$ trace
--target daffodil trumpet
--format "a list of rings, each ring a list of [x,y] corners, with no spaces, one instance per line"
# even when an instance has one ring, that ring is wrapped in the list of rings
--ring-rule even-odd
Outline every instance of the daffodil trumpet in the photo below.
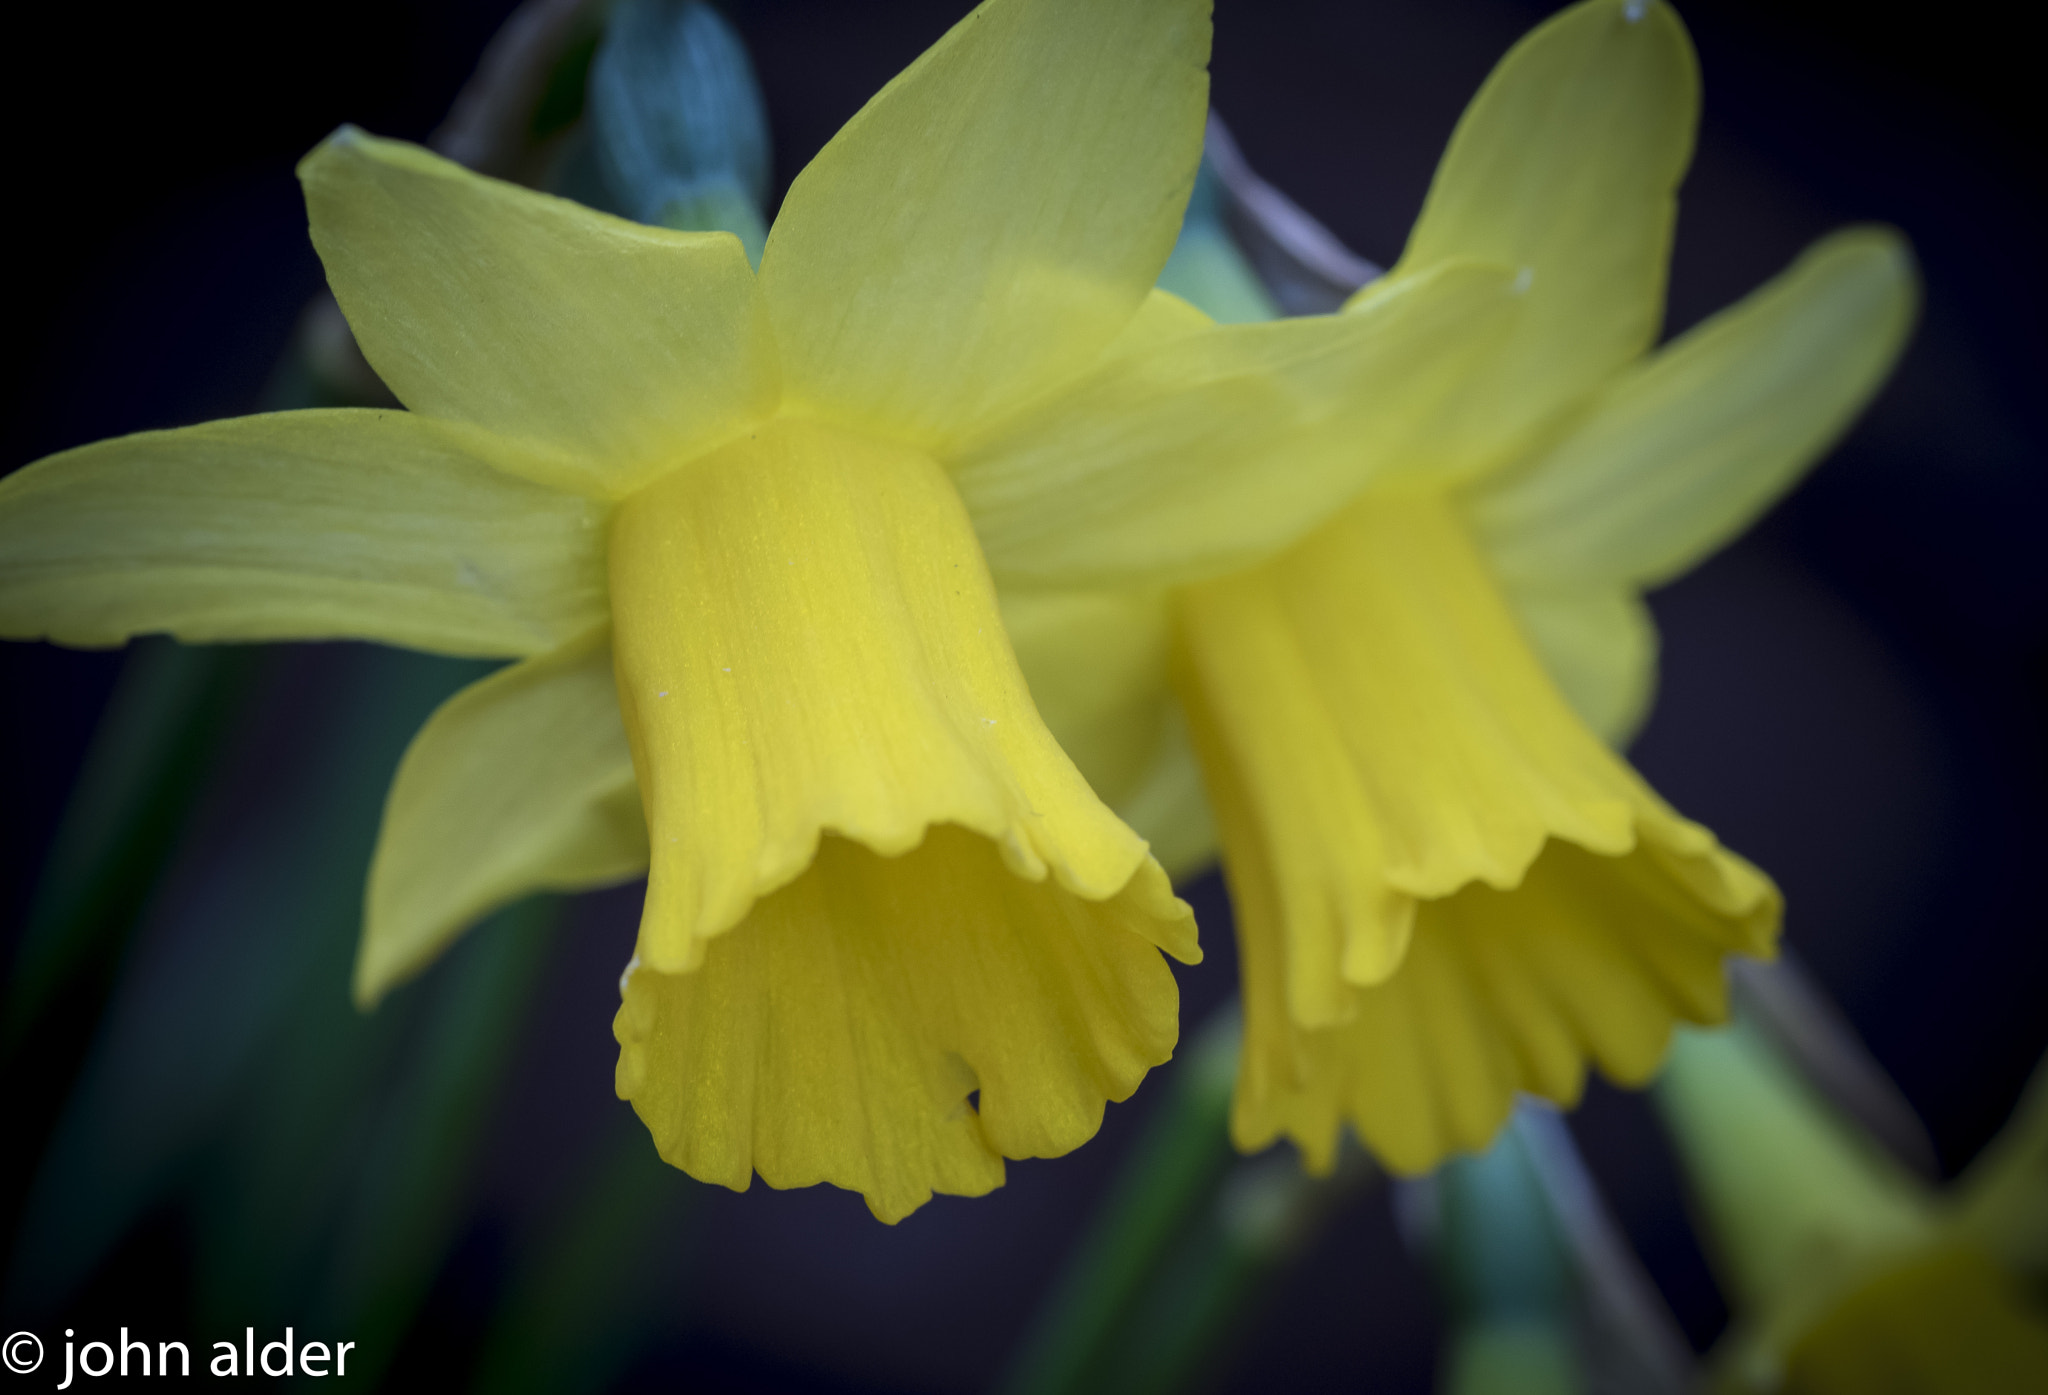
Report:
[[[279,413],[106,441],[39,462],[0,484],[0,635],[96,646],[158,631],[192,641],[357,638],[515,662],[451,699],[421,730],[395,777],[370,881],[355,992],[370,1005],[488,910],[526,893],[649,878],[640,936],[620,989],[618,1084],[671,1162],[711,1182],[848,1186],[891,1222],[939,1192],[976,1195],[1001,1183],[1005,1159],[1068,1152],[1175,1046],[1177,990],[1161,954],[1197,958],[1193,921],[1145,844],[1096,794],[1041,720],[1007,635],[985,549],[999,538],[1006,564],[1057,584],[1200,576],[1257,560],[1311,530],[1383,460],[1337,442],[1399,438],[1515,317],[1512,269],[1462,257],[1415,276],[1359,314],[1225,328],[1151,287],[1169,253],[1200,155],[1209,35],[1207,0],[988,0],[865,106],[791,186],[754,272],[736,237],[644,227],[466,172],[417,148],[342,129],[301,164],[314,242],[365,356],[407,410]],[[1315,467],[1272,480],[1267,453],[1287,442]]]

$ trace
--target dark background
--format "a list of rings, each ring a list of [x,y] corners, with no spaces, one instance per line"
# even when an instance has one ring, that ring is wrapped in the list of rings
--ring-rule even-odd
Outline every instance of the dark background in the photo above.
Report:
[[[1726,554],[1652,598],[1664,635],[1663,696],[1634,756],[1670,799],[1778,876],[1789,897],[1788,937],[1922,1114],[1952,1176],[2000,1125],[2048,1038],[2048,941],[2037,891],[2048,812],[2043,376],[2042,160],[2027,119],[2036,76],[2007,10],[1975,6],[1964,24],[1905,6],[1705,2],[1684,5],[1706,77],[1700,152],[1683,198],[1668,327],[1681,331],[1783,267],[1808,240],[1848,221],[1888,220],[1912,238],[1928,285],[1924,320],[1897,378],[1848,441],[1769,522]],[[319,278],[290,166],[340,121],[414,139],[435,126],[508,4],[374,2],[343,6],[36,6],[10,17],[8,330],[0,470],[89,439],[251,410]],[[673,1287],[673,1333],[633,1373],[636,1388],[971,1390],[995,1372],[1149,1104],[1144,1091],[1073,1158],[1013,1165],[1008,1188],[985,1200],[941,1199],[894,1230],[873,1223],[856,1197],[826,1190],[732,1196],[699,1188],[660,1279]],[[1457,113],[1501,51],[1552,7],[1499,0],[1221,0],[1213,96],[1255,166],[1373,260],[1394,259]],[[442,1278],[403,1369],[419,1374],[466,1341],[493,1297],[494,1221],[545,1193],[612,1101],[610,1016],[638,902],[627,891],[586,899],[551,953],[551,991],[521,1040],[520,1086],[498,1110],[481,1214]],[[1294,1272],[1276,1283],[1227,1385],[1425,1390],[1437,1331],[1424,1273],[1402,1251],[1381,1196],[1347,1209]],[[857,105],[968,7],[939,1],[751,0],[729,7],[752,46],[774,121],[778,191]],[[13,834],[0,842],[0,922],[10,939],[120,657],[0,645],[0,789]],[[1709,1341],[1726,1318],[1684,1219],[1669,1161],[1640,1099],[1600,1087],[1573,1121],[1593,1167],[1695,1341]],[[1190,1021],[1232,990],[1226,925],[1213,881],[1198,891],[1210,962],[1182,975]],[[123,1251],[119,1284],[175,1291],[181,1252],[173,1239]],[[37,1141],[9,1136],[16,1163]]]

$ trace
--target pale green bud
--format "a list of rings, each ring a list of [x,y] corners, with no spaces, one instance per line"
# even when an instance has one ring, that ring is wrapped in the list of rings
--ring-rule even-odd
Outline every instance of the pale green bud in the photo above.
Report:
[[[621,0],[614,9],[590,71],[587,102],[592,150],[597,169],[617,210],[637,221],[684,229],[721,229],[737,233],[756,265],[765,241],[764,205],[770,176],[770,148],[765,108],[743,43],[717,10],[700,0]]]

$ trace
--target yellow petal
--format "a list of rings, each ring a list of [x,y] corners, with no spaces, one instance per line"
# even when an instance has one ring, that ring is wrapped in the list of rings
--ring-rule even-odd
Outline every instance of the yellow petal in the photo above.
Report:
[[[1912,1395],[1988,1395],[2048,1388],[2048,1321],[2036,1286],[2023,1274],[2001,1270],[1981,1250],[1954,1244],[1931,1247],[1872,1276],[1799,1337],[1783,1357],[1782,1376],[1773,1386],[1789,1395],[1869,1395],[1873,1392],[1908,1392]]]
[[[0,481],[0,636],[104,647],[143,633],[167,632],[189,642],[361,638],[453,654],[514,656],[541,652],[603,621],[602,508],[502,474],[532,458],[512,444],[475,430],[399,412],[335,410],[256,416],[118,438],[52,456]]]
[[[1208,1],[987,0],[858,112],[793,183],[770,234],[760,272],[781,347],[793,408],[932,446],[1078,370],[1119,331],[1145,298],[1173,245],[1200,156],[1207,103]]]
[[[1362,992],[1351,1022],[1319,1030],[1303,1029],[1290,1017],[1281,980],[1283,941],[1270,922],[1271,904],[1245,894],[1261,877],[1257,853],[1245,867],[1231,838],[1231,814],[1220,808],[1233,901],[1238,904],[1247,1040],[1233,1112],[1233,1138],[1247,1151],[1289,1135],[1312,1161],[1333,1158],[1339,1126],[1348,1122],[1388,1168],[1408,1176],[1429,1170],[1451,1153],[1484,1149],[1508,1117],[1518,1091],[1576,1104],[1589,1060],[1621,1084],[1642,1085],[1655,1072],[1677,1023],[1718,1021],[1726,1015],[1725,955],[1767,949],[1776,901],[1760,873],[1724,853],[1711,868],[1720,883],[1703,889],[1663,849],[1649,844],[1622,858],[1606,858],[1554,841],[1512,892],[1478,885],[1420,908],[1411,950],[1393,978]]]
[[[1646,787],[1576,720],[1534,660],[1450,503],[1437,495],[1370,497],[1271,564],[1186,591],[1180,611],[1188,661],[1181,682],[1207,768],[1226,762],[1238,769],[1269,851],[1289,941],[1289,1003],[1304,1025],[1328,1025],[1349,1015],[1354,986],[1380,982],[1399,964],[1418,898],[1441,898],[1475,880],[1512,888],[1552,835],[1616,856],[1633,846],[1636,810],[1654,802]]]
[[[650,968],[673,973],[696,965],[708,940],[739,923],[757,899],[794,880],[809,864],[822,832],[836,833],[889,857],[909,852],[935,823],[955,823],[995,841],[1013,872],[1097,901],[1140,887],[1161,944],[1180,956],[1194,955],[1191,921],[1142,845],[1098,800],[1039,720],[1002,628],[992,587],[960,501],[936,463],[904,448],[801,420],[781,420],[668,478],[621,506],[612,527],[610,559],[620,697],[648,815],[653,857],[640,953]]]
[[[1407,280],[1369,307],[1351,314],[1212,328],[1106,362],[1080,381],[1000,423],[947,460],[995,571],[1007,586],[1122,586],[1208,574],[1256,561],[1316,526],[1383,470],[1406,464],[1438,406],[1513,320],[1519,303],[1508,274],[1492,267],[1453,266]]]
[[[1020,881],[986,840],[958,828],[936,828],[918,849],[887,859],[839,838],[827,838],[804,876],[758,903],[744,924],[715,943],[693,973],[631,972],[617,1019],[619,1096],[631,1100],[668,1161],[701,1179],[744,1190],[754,1171],[775,1188],[826,1182],[862,1192],[877,1217],[894,1223],[937,1192],[979,1196],[1003,1181],[1003,1157],[1058,1156],[1084,1143],[1099,1127],[1105,1100],[1127,1099],[1148,1068],[1169,1059],[1177,1030],[1177,994],[1172,975],[1151,945],[1152,914],[1138,888],[1105,902],[1083,900],[1051,881]]]
[[[1053,592],[1012,591],[1001,594],[1002,615],[1035,702],[1050,731],[1093,788],[1148,845],[1151,853],[1176,883],[1204,869],[1215,857],[1215,834],[1185,722],[1174,703],[1166,680],[1172,614],[1167,594],[1154,588],[1128,591]]]
[[[1690,159],[1698,107],[1698,77],[1690,42],[1672,8],[1655,0],[1592,0],[1563,11],[1525,37],[1500,63],[1467,109],[1452,137],[1401,260],[1390,276],[1359,294],[1365,305],[1404,277],[1457,257],[1528,269],[1528,305],[1501,357],[1473,379],[1442,420],[1440,452],[1453,464],[1472,469],[1498,460],[1531,432],[1649,347],[1658,333],[1678,184]]]
[[[1107,363],[1126,355],[1153,351],[1171,341],[1187,337],[1212,327],[1216,322],[1203,311],[1175,294],[1155,287],[1116,336],[1103,347],[1098,362]]]
[[[1166,681],[1171,612],[1165,593],[1155,590],[1063,592],[1012,591],[1000,595],[1002,618],[1038,712],[1052,734],[1100,798],[1113,807],[1134,791],[1145,775],[1161,741],[1170,699]]]
[[[543,482],[599,497],[617,498],[772,412],[779,394],[772,335],[740,241],[727,233],[689,233],[642,226],[471,172],[411,145],[377,139],[345,126],[300,163],[314,239],[332,287],[368,360],[402,401],[419,413],[474,422],[506,435],[552,447],[558,458],[536,462]]]
[[[1449,498],[1419,494],[1370,497],[1271,564],[1184,593],[1176,677],[1215,806],[1246,964],[1247,1024],[1265,1054],[1247,1071],[1240,1137],[1259,1142],[1284,1129],[1327,1160],[1338,1118],[1350,1118],[1397,1168],[1432,1166],[1446,1148],[1479,1147],[1499,1125],[1517,1088],[1571,1098],[1588,1054],[1619,1079],[1639,1080],[1660,1053],[1675,1012],[1697,1019],[1719,1014],[1722,954],[1769,951],[1777,924],[1777,894],[1765,879],[1670,809],[1579,721],[1542,671]]]
[[[632,879],[648,868],[647,840],[628,745],[619,716],[608,635],[601,629],[554,652],[513,665],[461,691],[441,706],[412,741],[393,782],[371,870],[364,928],[355,970],[355,997],[365,1006],[433,960],[465,929],[491,911],[533,892],[582,890]]]
[[[1579,718],[1611,747],[1624,750],[1647,717],[1655,691],[1658,637],[1654,622],[1633,587],[1591,585],[1565,588],[1522,586],[1508,589],[1507,598],[1526,638],[1541,660],[1548,675]]]
[[[1825,238],[1767,286],[1663,348],[1606,389],[1585,421],[1540,457],[1475,489],[1472,512],[1496,566],[1511,581],[1547,585],[1590,582],[1656,584],[1682,572],[1738,535],[1826,452],[1880,386],[1903,348],[1916,303],[1915,277],[1904,242],[1885,229],[1858,229]]]
[[[1218,835],[1185,716],[1177,704],[1169,708],[1153,756],[1137,786],[1115,803],[1116,812],[1148,843],[1151,853],[1177,885],[1207,870],[1217,859]]]

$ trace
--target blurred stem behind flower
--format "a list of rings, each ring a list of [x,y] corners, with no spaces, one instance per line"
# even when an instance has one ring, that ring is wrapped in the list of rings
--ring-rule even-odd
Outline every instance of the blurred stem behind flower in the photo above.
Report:
[[[1269,297],[1288,315],[1322,314],[1340,309],[1358,291],[1385,273],[1383,268],[1355,254],[1315,218],[1252,170],[1221,118],[1212,111],[1205,139],[1205,167],[1213,175],[1218,195],[1211,213]],[[1185,292],[1169,287],[1197,305],[1208,305],[1208,291],[1192,283]]]
[[[186,824],[225,737],[236,724],[262,667],[261,654],[250,649],[197,650],[156,638],[137,646],[124,662],[51,842],[8,972],[0,1056],[10,1083],[9,1129],[15,1141],[0,1172],[0,1253],[14,1254],[17,1229],[26,1221],[42,1145],[58,1125],[122,975],[136,927],[184,837]]]
[[[1452,1159],[1430,1177],[1397,1184],[1397,1211],[1410,1235],[1434,1261],[1451,1328],[1439,1386],[1454,1395],[1531,1390],[1616,1390],[1638,1395],[1683,1395],[1697,1385],[1690,1349],[1670,1312],[1609,1214],[1560,1117],[1546,1107],[1524,1102],[1495,1143],[1481,1155]]]
[[[1433,1252],[1452,1332],[1439,1384],[1449,1395],[1500,1395],[1512,1391],[1536,1395],[1563,1395],[1587,1389],[1574,1326],[1577,1286],[1566,1241],[1516,1129],[1511,1124],[1484,1153],[1451,1160],[1434,1175],[1426,1195],[1433,1204]]]
[[[8,974],[4,1050],[10,1060],[56,998],[81,976],[100,985],[85,996],[97,999],[116,970],[124,941],[180,831],[183,819],[257,656],[250,650],[199,651],[160,640],[138,645],[123,666],[57,830]]]
[[[1735,1320],[1714,1358],[1718,1387],[1733,1391],[1781,1390],[1790,1395],[1841,1395],[1876,1390],[1925,1395],[2048,1387],[2048,1314],[2039,1287],[2048,1263],[2040,1217],[2048,1213],[2048,1109],[2038,1075],[2008,1128],[1957,1185],[1938,1193],[1899,1164],[1875,1139],[1807,1086],[1755,1024],[1740,1020],[1715,1032],[1683,1031],[1652,1094],[1680,1153]]]
[[[1200,864],[1207,828],[1182,791],[1206,787],[1236,908],[1244,978],[1246,1048],[1232,1131],[1247,1150],[1287,1135],[1325,1167],[1347,1122],[1394,1171],[1412,1175],[1490,1140],[1521,1090],[1573,1105],[1590,1064],[1626,1085],[1652,1077],[1675,1023],[1726,1016],[1725,958],[1773,953],[1780,899],[1766,877],[1667,806],[1615,753],[1648,709],[1656,636],[1639,596],[1728,541],[1825,450],[1890,370],[1913,314],[1913,272],[1896,235],[1867,228],[1830,237],[1745,302],[1655,351],[1678,182],[1690,156],[1698,99],[1692,46],[1668,5],[1590,0],[1550,18],[1505,57],[1458,124],[1402,260],[1351,299],[1347,314],[1366,313],[1459,258],[1517,267],[1518,311],[1494,347],[1370,432],[1331,433],[1306,451],[1273,451],[1275,491],[1321,475],[1332,452],[1352,460],[1360,487],[1273,558],[1150,589],[1098,567],[1095,591],[1078,595],[1019,551],[1038,535],[998,516],[982,529],[1021,659],[1051,725],[1097,787],[1180,873]],[[1219,312],[1241,312],[1238,288],[1211,276]],[[1214,239],[1192,247],[1182,271],[1216,254]],[[1084,686],[1061,676],[1091,670],[1119,678]]]
[[[651,1333],[674,1329],[681,1299],[671,1276],[662,1269],[666,1257],[692,1248],[698,1187],[650,1152],[638,1123],[622,1110],[593,1152],[593,1159],[556,1214],[512,1256],[504,1298],[493,1314],[471,1387],[475,1395],[593,1395],[616,1386]]]
[[[292,713],[281,741],[277,723],[242,723],[208,774],[209,796],[160,898],[97,1032],[95,1047],[45,1151],[8,1281],[11,1309],[42,1313],[70,1302],[132,1227],[167,1205],[190,1221],[196,1315],[210,1322],[337,1323],[358,1334],[365,1370],[387,1357],[433,1278],[464,1213],[458,1204],[475,1159],[476,1124],[494,1101],[510,1033],[524,1017],[549,906],[510,918],[436,979],[374,1019],[352,1012],[337,990],[356,927],[359,888],[385,777],[419,718],[475,668],[429,657],[337,648],[268,662],[254,701]],[[253,765],[290,780],[256,817],[221,793],[246,784]]]
[[[1241,1022],[1234,1004],[1213,1015],[1179,1055],[1144,1132],[1091,1214],[1088,1225],[1047,1295],[998,1388],[1007,1395],[1087,1395],[1091,1392],[1171,1392],[1210,1384],[1271,1292],[1273,1280],[1301,1253],[1334,1210],[1355,1198],[1377,1174],[1361,1152],[1352,1151],[1334,1177],[1312,1179],[1283,1158],[1235,1158],[1226,1131],[1231,1087],[1241,1040]]]

